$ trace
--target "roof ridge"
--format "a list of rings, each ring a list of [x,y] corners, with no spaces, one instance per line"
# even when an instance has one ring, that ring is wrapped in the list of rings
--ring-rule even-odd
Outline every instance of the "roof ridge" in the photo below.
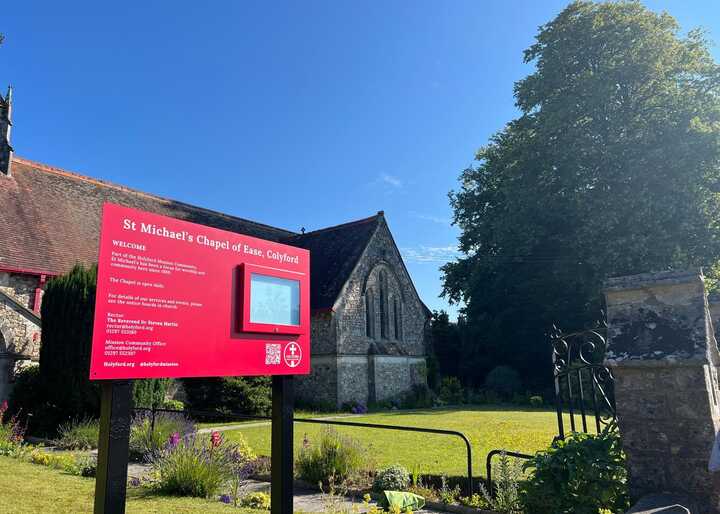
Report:
[[[269,228],[280,232],[284,232],[286,236],[290,237],[298,235],[296,232],[247,219],[181,201],[142,191],[112,182],[91,177],[75,172],[52,166],[15,155],[13,155],[12,160],[22,164],[28,165],[40,170],[68,177],[106,187],[112,188],[139,196],[161,201],[170,204],[176,204],[226,218],[253,224],[257,226]]]
[[[336,225],[319,229],[301,234],[296,234],[291,237],[295,237],[299,238],[304,236],[313,235],[320,233],[344,228],[355,225],[371,222],[383,217],[384,214],[383,211],[379,211],[378,213],[372,216],[364,218],[358,220],[354,220]]]

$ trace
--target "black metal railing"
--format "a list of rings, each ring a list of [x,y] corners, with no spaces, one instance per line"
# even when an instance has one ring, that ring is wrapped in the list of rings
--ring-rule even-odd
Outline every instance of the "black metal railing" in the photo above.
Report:
[[[292,418],[295,423],[317,424],[387,430],[423,433],[452,436],[460,438],[465,443],[467,463],[467,485],[470,496],[474,490],[472,455],[472,446],[470,440],[460,431],[431,428],[367,423],[329,419],[301,418]],[[151,431],[154,431],[156,414],[162,412],[182,413],[192,417],[196,416],[205,417],[221,417],[231,420],[242,420],[273,421],[270,416],[258,416],[232,412],[221,414],[217,412],[194,410],[182,410],[159,408],[149,408],[137,407],[134,411],[145,411],[150,412]],[[239,424],[238,428],[243,427]]]
[[[496,449],[489,452],[486,458],[486,476],[488,487],[492,489],[492,460],[495,456],[503,454],[511,457],[526,460],[532,459],[534,457],[532,455],[500,449]],[[493,494],[491,489],[491,494]]]

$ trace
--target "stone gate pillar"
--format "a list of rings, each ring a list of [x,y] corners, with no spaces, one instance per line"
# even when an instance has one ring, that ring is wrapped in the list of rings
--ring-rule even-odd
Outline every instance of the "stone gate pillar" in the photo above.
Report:
[[[607,309],[609,346],[607,361],[615,376],[615,394],[619,424],[628,461],[631,493],[635,499],[651,493],[672,492],[692,497],[702,512],[720,513],[720,482],[706,468],[720,419],[718,406],[717,369],[720,360],[709,314],[703,279],[700,271],[635,275],[608,280],[605,285]]]

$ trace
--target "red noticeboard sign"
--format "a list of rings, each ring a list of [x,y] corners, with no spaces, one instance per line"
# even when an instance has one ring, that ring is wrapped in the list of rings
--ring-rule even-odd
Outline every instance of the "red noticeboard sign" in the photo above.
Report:
[[[308,374],[310,367],[309,251],[112,204],[104,204],[99,255],[98,279],[90,373],[90,379],[119,379]]]

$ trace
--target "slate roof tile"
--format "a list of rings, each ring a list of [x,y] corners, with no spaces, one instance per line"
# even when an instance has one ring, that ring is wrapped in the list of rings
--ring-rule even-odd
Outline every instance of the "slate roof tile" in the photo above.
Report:
[[[297,233],[153,195],[49,166],[14,156],[11,177],[0,175],[0,269],[26,270],[38,273],[59,274],[69,271],[76,263],[90,264],[97,261],[100,218],[103,203],[109,202],[234,232],[305,248],[311,251],[311,305],[313,309],[331,308],[378,224],[379,215],[304,234]]]

